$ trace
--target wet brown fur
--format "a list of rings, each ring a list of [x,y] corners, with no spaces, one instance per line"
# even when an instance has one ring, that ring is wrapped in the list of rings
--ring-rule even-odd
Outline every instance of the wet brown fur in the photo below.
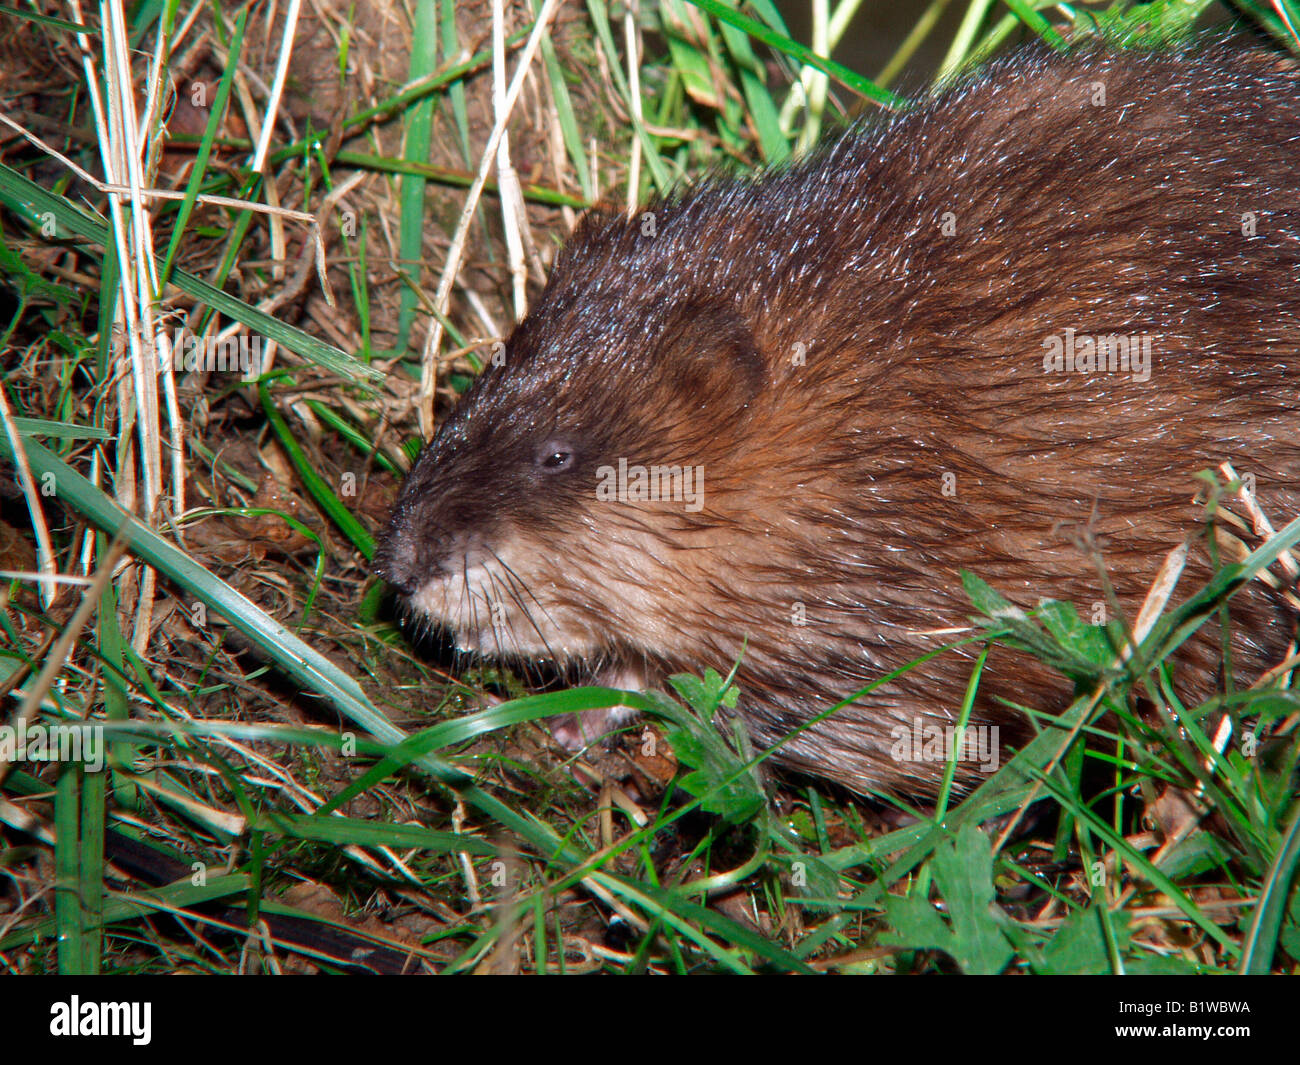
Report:
[[[1193,474],[1227,460],[1255,478],[1260,504],[1279,527],[1300,512],[1300,419],[1295,388],[1300,332],[1300,96],[1294,76],[1268,57],[1216,50],[1203,54],[1019,54],[883,126],[849,133],[801,164],[750,179],[716,179],[646,209],[654,218],[589,215],[560,254],[544,294],[508,341],[505,363],[484,372],[415,465],[377,557],[377,570],[416,598],[416,608],[459,632],[464,647],[626,668],[653,684],[668,671],[726,670],[740,658],[741,711],[758,746],[771,744],[827,705],[952,638],[917,634],[966,625],[972,611],[957,574],[969,569],[1026,608],[1044,597],[1073,600],[1086,615],[1103,596],[1094,561],[1078,546],[1082,530],[1094,536],[1130,621],[1169,549],[1197,536],[1179,597],[1209,576]],[[974,648],[933,659],[788,743],[777,761],[863,790],[931,794],[944,765],[891,759],[891,727],[953,719],[968,680]],[[1023,655],[997,648],[981,684],[974,720],[1016,727],[999,698],[1056,711],[1069,699],[1069,683]],[[1069,328],[1086,335],[1151,335],[1151,376],[1043,372],[1044,340]],[[596,469],[624,458],[631,464],[703,466],[705,506],[693,514],[679,502],[605,502],[595,498]],[[1291,618],[1260,588],[1233,601],[1243,672],[1284,653]],[[1208,627],[1182,657],[1191,692],[1208,693],[1215,682],[1215,631]],[[572,465],[551,473],[540,453],[561,446]]]

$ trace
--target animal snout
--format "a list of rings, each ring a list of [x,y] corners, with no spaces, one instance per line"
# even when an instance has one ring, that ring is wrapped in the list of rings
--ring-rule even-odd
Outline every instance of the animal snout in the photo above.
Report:
[[[372,561],[372,571],[406,595],[414,594],[427,579],[427,565],[422,561],[420,546],[408,527],[394,522],[381,538]]]

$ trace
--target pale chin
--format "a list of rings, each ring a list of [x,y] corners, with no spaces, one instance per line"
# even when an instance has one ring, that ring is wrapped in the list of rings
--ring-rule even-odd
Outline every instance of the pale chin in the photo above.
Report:
[[[504,656],[564,661],[587,658],[598,652],[586,639],[574,639],[554,630],[552,625],[543,624],[541,636],[529,621],[513,612],[506,615],[504,623],[494,629],[477,623],[492,615],[491,605],[484,596],[466,590],[465,581],[458,579],[453,583],[431,581],[406,598],[406,602],[413,613],[429,620],[450,633],[457,651],[489,658]]]
[[[512,657],[553,660],[560,663],[590,658],[598,653],[598,648],[586,645],[579,645],[556,638],[550,641],[549,645],[537,638],[537,633],[528,628],[533,640],[521,639],[519,633],[497,632],[490,630],[474,631],[456,628],[448,619],[439,619],[443,626],[454,634],[453,641],[457,650],[487,658]]]

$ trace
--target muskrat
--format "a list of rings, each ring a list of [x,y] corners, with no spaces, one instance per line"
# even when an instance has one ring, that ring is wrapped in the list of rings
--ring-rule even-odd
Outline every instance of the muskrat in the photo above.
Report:
[[[1196,473],[1229,462],[1254,478],[1259,505],[1278,527],[1300,512],[1300,414],[1292,372],[1300,367],[1300,93],[1286,60],[1217,46],[1207,51],[1015,53],[884,124],[854,127],[800,162],[746,178],[712,177],[630,216],[599,210],[587,214],[560,253],[536,304],[428,443],[406,481],[374,561],[413,612],[452,631],[462,651],[591,666],[592,675],[622,688],[659,684],[667,673],[738,667],[739,713],[760,750],[879,677],[950,641],[973,612],[958,575],[968,569],[1026,608],[1047,597],[1076,602],[1087,619],[1104,599],[1093,543],[1130,621],[1169,550],[1190,539],[1193,553],[1179,590],[1198,587],[1210,573]],[[776,762],[866,792],[932,795],[945,765],[897,756],[898,729],[955,720],[977,647],[933,658],[789,740]],[[1071,684],[1024,654],[997,646],[987,662],[972,723],[1023,724],[1005,701],[1057,712],[1071,699]],[[1283,597],[1260,586],[1233,599],[1234,664],[1244,672],[1282,654],[1295,626]],[[1214,691],[1218,633],[1205,630],[1181,651],[1190,691]],[[609,725],[591,714],[559,732],[572,745]]]

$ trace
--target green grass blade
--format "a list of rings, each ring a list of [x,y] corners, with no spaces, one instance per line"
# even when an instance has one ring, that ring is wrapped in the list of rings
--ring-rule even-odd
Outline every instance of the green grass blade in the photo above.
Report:
[[[452,832],[433,830],[420,825],[397,824],[336,816],[300,815],[287,816],[271,813],[258,818],[252,827],[288,837],[340,845],[352,845],[368,847],[416,848],[433,853],[467,853],[483,857],[493,857],[499,853],[499,848],[489,840]]]
[[[51,28],[64,30],[77,34],[92,34],[95,29],[74,22],[50,16],[22,10],[6,5],[0,5],[0,15],[22,19],[41,24]]]
[[[189,878],[160,889],[137,892],[129,898],[118,895],[109,895],[104,908],[104,921],[106,925],[154,914],[182,912],[203,904],[247,892],[250,878],[240,873],[216,877],[210,877],[205,884],[196,886]],[[14,949],[58,934],[57,920],[52,918],[16,930],[0,939],[0,951]]]
[[[80,773],[75,765],[64,765],[59,775],[55,790],[54,807],[55,843],[54,854],[56,879],[54,917],[58,941],[58,968],[61,975],[80,975],[86,973],[86,944],[83,934],[78,891],[81,882],[78,873],[79,860]]]
[[[215,137],[223,119],[241,54],[242,44],[247,21],[248,9],[243,9],[238,14],[226,61],[226,67],[220,80],[206,125],[171,235],[160,276],[159,291],[164,290],[172,275],[176,256],[205,177]]]
[[[718,0],[688,0],[692,4],[743,31],[750,36],[791,57],[826,74],[860,95],[891,109],[902,110],[908,105],[904,99],[878,87],[867,78],[829,59],[822,57],[801,43],[779,34],[758,22],[739,13]]]
[[[420,263],[423,257],[425,214],[425,179],[419,175],[407,173],[400,182],[399,250],[403,263]],[[438,51],[438,17],[436,0],[417,0],[409,66],[409,81],[416,82],[436,72]],[[434,98],[426,95],[408,111],[402,155],[408,160],[425,164],[429,159]],[[406,351],[418,297],[419,267],[398,267],[410,282],[401,286],[396,351]]]
[[[1300,857],[1300,809],[1297,809],[1263,885],[1249,930],[1242,944],[1242,954],[1239,971],[1243,974],[1266,974],[1270,971],[1279,932],[1292,891],[1292,884]]]
[[[182,291],[231,319],[242,323],[254,333],[271,339],[307,360],[355,382],[379,381],[383,374],[350,355],[275,318],[235,297],[184,271],[175,270],[174,282]],[[109,247],[108,227],[103,221],[75,207],[66,200],[43,189],[13,169],[0,162],[0,200],[17,213],[39,225],[51,218],[57,222],[60,236],[74,235],[104,247]]]
[[[103,946],[103,920],[105,856],[104,852],[107,811],[107,775],[103,772],[80,772],[82,777],[81,832],[79,851],[78,884],[82,964],[84,973],[97,975],[100,971]]]
[[[303,452],[271,398],[265,380],[258,381],[258,392],[265,414],[281,443],[292,460],[301,480],[312,496],[359,551],[368,559],[372,557],[374,549],[373,538],[314,468]]]
[[[540,48],[551,86],[551,99],[555,107],[567,155],[582,190],[584,199],[589,203],[595,200],[596,191],[592,183],[589,161],[569,91],[565,79],[565,70],[559,62],[552,38],[549,34],[542,38]],[[534,0],[531,5],[534,17],[540,12],[542,0]]]
[[[112,435],[102,428],[94,426],[85,426],[45,419],[22,417],[14,417],[12,421],[19,435],[61,439],[106,441],[113,439]]]
[[[638,112],[632,105],[632,93],[626,73],[619,62],[610,62],[609,72],[619,93],[627,104],[628,114],[644,150],[644,160],[656,189],[660,194],[668,192],[673,184],[673,179],[661,156],[658,144],[645,128],[644,123],[636,117]],[[587,8],[602,46],[608,56],[616,57],[622,54],[615,45],[610,25],[608,8],[604,0],[587,0]]]

